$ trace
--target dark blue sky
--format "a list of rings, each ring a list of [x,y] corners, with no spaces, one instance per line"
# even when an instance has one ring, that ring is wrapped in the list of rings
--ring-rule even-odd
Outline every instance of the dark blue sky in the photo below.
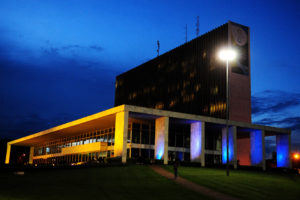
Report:
[[[188,27],[188,40],[193,39],[196,34],[196,16],[200,17],[200,35],[225,23],[229,20],[249,26],[251,34],[251,61],[253,122],[268,125],[282,127],[290,127],[293,131],[293,148],[300,150],[300,83],[299,79],[300,69],[299,63],[300,53],[299,47],[300,23],[300,2],[296,0],[274,1],[162,1],[68,1],[0,0],[0,136],[14,138],[26,135],[66,122],[113,107],[115,76],[144,62],[156,56],[156,41],[160,40],[162,54],[185,42],[185,23]]]

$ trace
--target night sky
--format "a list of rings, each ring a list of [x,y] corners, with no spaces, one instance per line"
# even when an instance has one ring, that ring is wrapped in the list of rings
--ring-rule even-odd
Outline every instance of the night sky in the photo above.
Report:
[[[188,28],[188,41],[196,37],[196,17],[200,18],[200,34],[203,34],[225,23],[230,20],[250,27],[251,40],[252,112],[252,118],[254,123],[292,129],[292,148],[300,150],[300,67],[299,63],[300,55],[300,10],[300,1],[285,0],[267,1],[223,1],[173,1],[130,1],[68,1],[0,0],[0,136],[13,139],[33,133],[113,107],[114,99],[114,88],[115,76],[149,60],[156,57],[156,43],[159,39],[161,54],[185,43],[185,24]]]

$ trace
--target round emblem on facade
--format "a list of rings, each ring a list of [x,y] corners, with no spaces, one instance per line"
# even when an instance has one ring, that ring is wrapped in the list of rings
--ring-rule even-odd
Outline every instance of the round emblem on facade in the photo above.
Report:
[[[232,33],[234,40],[237,44],[237,45],[242,46],[244,46],[247,42],[247,33],[240,27],[236,26],[232,26]]]

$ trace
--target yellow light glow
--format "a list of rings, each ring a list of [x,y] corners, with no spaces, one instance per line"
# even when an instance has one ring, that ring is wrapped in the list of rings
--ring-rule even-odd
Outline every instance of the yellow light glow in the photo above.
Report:
[[[293,157],[295,157],[293,158],[297,160],[300,159],[300,155],[297,153],[295,153]]]
[[[230,61],[235,60],[237,56],[237,52],[232,49],[223,49],[221,50],[220,50],[218,55],[220,59],[220,60],[224,61],[228,61],[226,60]]]

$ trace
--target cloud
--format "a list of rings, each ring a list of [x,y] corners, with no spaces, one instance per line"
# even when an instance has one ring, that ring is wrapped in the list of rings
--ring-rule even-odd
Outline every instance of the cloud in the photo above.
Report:
[[[35,48],[27,48],[8,41],[3,43],[0,36],[0,125],[0,137],[8,137],[13,139],[27,135],[73,120],[113,107],[114,89],[115,76],[120,73],[112,63],[102,61],[100,57],[86,56],[92,52],[99,54],[103,49],[102,47],[95,45],[86,46],[77,44],[73,45],[58,46],[54,45],[49,42],[43,43],[43,47]]]
[[[28,135],[47,129],[76,119],[78,116],[68,113],[60,113],[54,116],[49,117],[43,116],[43,114],[32,111],[31,113],[23,114],[16,114],[18,113],[10,114],[1,114],[0,119],[0,138],[7,138],[12,139],[23,136]]]
[[[269,114],[273,113],[277,113],[283,111],[287,109],[296,107],[300,105],[300,93],[290,93],[282,91],[276,91],[266,90],[266,91],[256,94],[252,97],[252,113],[253,115],[257,115],[269,113]]]
[[[300,117],[288,117],[280,119],[268,118],[264,118],[260,120],[259,121],[260,124],[269,125],[271,125],[270,124],[279,126],[283,128],[287,128],[293,130],[300,130]]]
[[[259,124],[278,127],[282,128],[286,128],[292,130],[292,149],[300,149],[300,118],[299,114],[300,110],[299,106],[300,104],[300,93],[280,91],[276,90],[268,90],[255,94],[252,98],[252,112],[253,122]],[[266,148],[272,149],[271,145],[266,144]],[[272,143],[275,143],[274,138]]]
[[[95,45],[91,45],[90,47],[89,45],[89,48],[100,52],[103,51],[103,47]]]
[[[64,50],[77,49],[79,49],[84,48],[82,46],[78,45],[65,45],[67,46],[62,46],[61,49]]]
[[[83,49],[88,50],[92,50],[100,52],[101,52],[105,49],[102,46],[96,45],[85,46],[76,44],[74,45],[66,45],[61,47],[60,49],[63,50],[77,50],[75,49],[81,50]]]
[[[114,89],[114,83],[115,77],[118,72],[111,70],[111,65],[99,62],[82,62],[78,60],[65,59],[58,56],[56,60],[44,64],[36,63],[23,63],[0,59],[0,129],[0,137],[3,136],[13,138],[20,137],[43,130],[62,123],[79,118],[113,107]],[[48,63],[48,66],[43,65]]]

